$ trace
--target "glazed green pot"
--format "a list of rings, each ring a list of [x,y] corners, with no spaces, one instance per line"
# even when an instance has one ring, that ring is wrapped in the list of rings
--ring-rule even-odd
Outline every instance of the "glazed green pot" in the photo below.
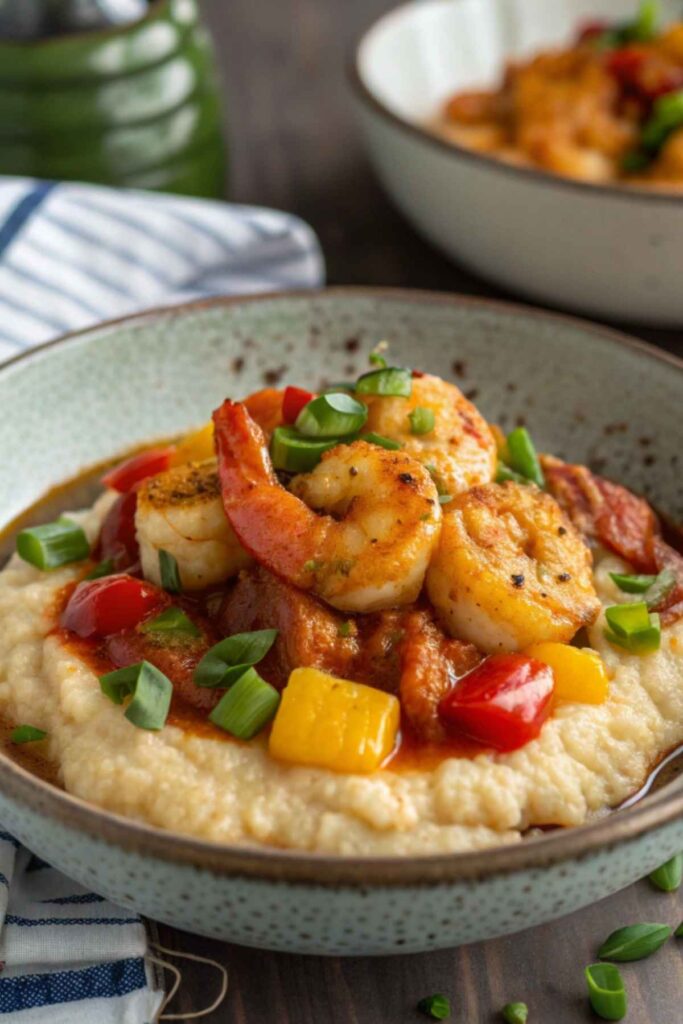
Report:
[[[145,18],[123,28],[55,37],[33,42],[0,42],[0,174],[15,174],[62,180],[84,180],[105,184],[126,185],[212,197],[224,194],[225,156],[221,128],[221,115],[211,43],[199,20],[197,0],[155,0]]]

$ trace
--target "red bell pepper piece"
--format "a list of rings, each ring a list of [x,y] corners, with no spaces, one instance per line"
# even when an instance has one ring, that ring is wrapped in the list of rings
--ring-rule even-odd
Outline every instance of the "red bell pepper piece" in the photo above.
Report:
[[[152,613],[156,612],[169,603],[167,595],[156,586],[124,574],[120,574],[80,583],[74,591],[61,617],[61,626],[84,638],[97,637],[107,637],[135,627]]]
[[[497,654],[489,657],[459,681],[439,705],[439,713],[444,725],[498,751],[509,752],[524,746],[539,735],[541,728],[549,713],[554,686],[552,670],[540,661],[518,654]]]
[[[95,557],[101,560],[111,560],[117,572],[128,569],[139,561],[139,548],[136,535],[135,518],[137,503],[137,493],[133,490],[119,496],[110,508],[103,522],[95,551]]]
[[[584,42],[596,38],[601,35],[609,29],[610,25],[608,21],[601,19],[594,19],[586,22],[580,26],[578,34],[578,42]]]
[[[300,412],[310,401],[316,397],[315,394],[303,389],[293,386],[289,386],[285,389],[282,408],[283,421],[287,424],[294,424]]]
[[[161,448],[142,452],[126,460],[108,472],[102,479],[102,483],[107,487],[122,493],[128,492],[132,490],[145,479],[169,469],[174,451],[173,447]]]

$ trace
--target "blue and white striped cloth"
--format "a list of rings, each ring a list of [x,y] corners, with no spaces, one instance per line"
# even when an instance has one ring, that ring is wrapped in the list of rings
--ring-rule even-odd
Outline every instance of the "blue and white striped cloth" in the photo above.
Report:
[[[0,360],[62,333],[145,308],[217,294],[241,294],[280,289],[313,287],[322,283],[324,267],[316,236],[304,222],[289,214],[263,209],[152,193],[113,190],[96,186],[0,178]]]
[[[94,186],[0,178],[0,361],[66,331],[148,307],[211,295],[312,287],[322,284],[324,266],[316,237],[307,225],[291,215],[262,209],[149,193],[112,190]],[[12,836],[0,830],[0,1019],[30,1024],[153,1024],[163,1001],[148,963],[146,929],[140,918],[89,893],[23,849]]]

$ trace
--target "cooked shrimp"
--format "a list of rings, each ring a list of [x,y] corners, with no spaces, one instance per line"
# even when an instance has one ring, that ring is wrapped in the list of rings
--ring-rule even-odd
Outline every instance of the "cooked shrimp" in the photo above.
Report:
[[[426,375],[413,378],[411,397],[358,396],[368,407],[367,429],[400,442],[405,452],[425,465],[430,466],[440,489],[443,493],[454,495],[476,485],[489,482],[495,475],[497,459],[497,446],[490,428],[473,404],[467,400],[458,388],[436,376]],[[409,416],[417,408],[426,408],[434,414],[435,424],[430,432],[420,435],[412,433]],[[449,512],[449,506],[445,506],[444,511]]]
[[[226,401],[214,415],[222,492],[226,514],[240,542],[261,565],[303,590],[309,590],[339,610],[367,612],[412,602],[419,593],[439,532],[442,517],[436,488],[427,470],[403,452],[386,450],[360,441],[329,450],[314,471],[294,479],[291,494],[277,482],[263,434],[242,404]]]
[[[477,487],[453,499],[453,511],[444,520],[439,544],[427,576],[428,595],[453,636],[469,641],[485,652],[518,651],[537,641],[570,641],[579,628],[594,621],[600,606],[593,584],[591,555],[583,540],[552,497],[532,486],[507,483]]]
[[[167,551],[177,560],[183,589],[200,589],[226,580],[250,563],[250,559],[239,543],[226,517],[222,503],[216,461],[212,459],[199,463],[188,463],[148,479],[139,490],[136,517],[136,527],[144,576],[160,585],[159,550]]]

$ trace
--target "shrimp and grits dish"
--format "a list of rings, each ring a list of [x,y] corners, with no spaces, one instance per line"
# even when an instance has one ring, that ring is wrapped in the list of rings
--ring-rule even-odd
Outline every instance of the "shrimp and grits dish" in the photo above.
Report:
[[[11,729],[7,741],[20,756],[50,763],[65,790],[103,808],[166,829],[218,842],[344,855],[399,855],[476,850],[519,841],[530,829],[579,825],[617,806],[641,787],[652,768],[683,739],[683,561],[673,533],[644,499],[587,469],[538,452],[526,426],[503,435],[452,382],[390,363],[377,349],[367,374],[313,393],[295,385],[225,400],[205,426],[172,443],[140,451],[107,470],[95,506],[19,532],[16,552],[0,575],[0,713]]]
[[[452,141],[506,161],[589,182],[679,188],[683,186],[683,21],[661,27],[656,0],[644,0],[631,22],[612,24],[598,19],[583,25],[571,46],[547,50],[525,60],[508,63],[500,85],[493,89],[461,92],[450,98],[437,119],[437,131]]]

